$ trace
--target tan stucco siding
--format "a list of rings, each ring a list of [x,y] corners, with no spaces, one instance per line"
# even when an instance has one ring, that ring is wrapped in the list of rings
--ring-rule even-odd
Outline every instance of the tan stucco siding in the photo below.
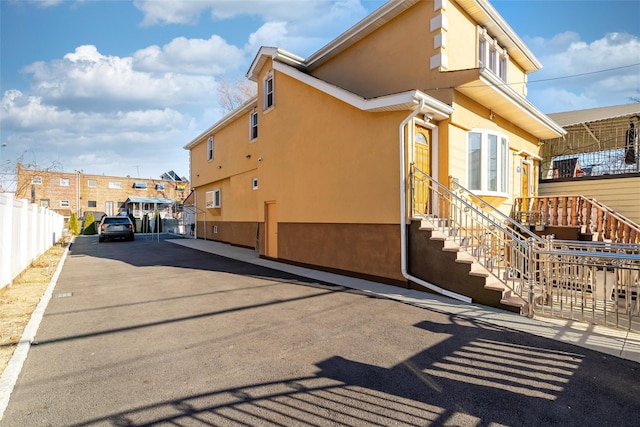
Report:
[[[264,159],[260,166],[260,199],[266,201],[276,201],[278,205],[278,218],[279,222],[394,223],[399,222],[399,169],[398,126],[407,112],[389,113],[367,113],[340,101],[283,74],[276,74],[277,95],[275,108],[265,115],[263,138],[260,143]]]
[[[542,182],[539,186],[539,196],[567,195],[582,195],[586,197],[591,197],[638,224],[640,224],[640,177],[625,177],[623,178],[590,179],[570,181],[552,182]]]
[[[449,30],[447,31],[446,46],[444,50],[448,58],[448,70],[461,70],[474,68],[478,68],[478,34],[476,22],[455,2],[447,2],[447,9],[445,13],[449,24]]]
[[[313,71],[313,75],[351,91],[363,97],[368,98],[415,89],[426,88],[428,84],[429,58],[437,52],[433,45],[433,35],[430,31],[430,19],[434,16],[433,1],[421,1],[386,24]]]

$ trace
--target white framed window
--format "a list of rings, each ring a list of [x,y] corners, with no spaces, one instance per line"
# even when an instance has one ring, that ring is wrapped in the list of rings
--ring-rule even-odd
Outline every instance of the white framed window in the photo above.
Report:
[[[159,191],[164,191],[165,189],[165,184],[163,183],[156,183],[155,185],[155,189]]]
[[[208,161],[212,161],[214,158],[214,140],[213,136],[211,136],[208,138],[207,145],[207,155]]]
[[[92,188],[96,188],[97,186],[97,180],[93,179],[88,179],[87,182],[87,187]]]
[[[70,186],[70,179],[68,178],[60,178],[60,186]]]
[[[499,45],[498,41],[490,36],[485,28],[478,27],[478,67],[490,70],[503,81],[507,82],[507,76],[508,54],[506,49]]]
[[[250,117],[250,141],[252,141],[258,138],[258,114],[255,110],[251,112]]]
[[[489,194],[506,195],[508,192],[508,157],[509,147],[508,138],[504,135],[491,130],[475,129],[467,133],[468,170],[467,185],[470,190],[482,193]]]
[[[67,208],[71,205],[69,205],[69,200],[60,200],[60,207],[63,208]]]
[[[93,201],[89,200],[87,206],[89,208],[96,208],[97,206],[97,201]]]
[[[42,183],[42,177],[40,176],[36,176],[32,177],[31,183],[34,184],[41,185]]]
[[[258,178],[253,178],[252,181],[252,188],[253,190],[257,190],[258,188]]]
[[[268,110],[274,106],[274,80],[273,69],[267,73],[263,82],[263,110]]]
[[[48,199],[41,199],[40,202],[40,206],[44,208],[49,208],[50,204],[50,200]]]
[[[113,181],[109,181],[108,188],[111,189],[122,189],[122,182]]]
[[[146,182],[134,182],[132,186],[132,188],[137,189],[147,189],[148,187],[148,183]]]
[[[221,193],[219,188],[211,191],[206,191],[205,196],[206,208],[220,208],[221,206]]]

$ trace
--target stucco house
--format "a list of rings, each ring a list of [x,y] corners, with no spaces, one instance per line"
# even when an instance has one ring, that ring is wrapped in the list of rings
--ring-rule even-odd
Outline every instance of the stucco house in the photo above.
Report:
[[[496,285],[494,297],[460,288],[459,281],[486,291],[489,275],[474,269],[475,262],[447,253],[458,251],[441,242],[438,254],[424,245],[437,239],[436,227],[427,220],[440,217],[454,202],[440,197],[461,187],[473,192],[473,202],[491,208],[494,215],[510,212],[516,198],[536,194],[540,141],[561,137],[566,131],[527,100],[526,78],[543,66],[487,0],[391,0],[306,59],[275,47],[261,47],[247,72],[247,78],[257,83],[257,96],[221,119],[184,146],[190,151],[191,179],[198,214],[196,236],[257,249],[262,257],[394,284],[427,289],[492,305],[509,302],[509,294]]]

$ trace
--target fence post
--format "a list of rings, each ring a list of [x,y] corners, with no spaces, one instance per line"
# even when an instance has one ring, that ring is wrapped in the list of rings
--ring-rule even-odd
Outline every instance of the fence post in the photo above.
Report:
[[[527,250],[528,260],[528,264],[527,268],[528,274],[529,300],[529,312],[528,317],[532,319],[534,312],[534,303],[535,273],[534,240],[531,236],[527,240],[528,252]]]

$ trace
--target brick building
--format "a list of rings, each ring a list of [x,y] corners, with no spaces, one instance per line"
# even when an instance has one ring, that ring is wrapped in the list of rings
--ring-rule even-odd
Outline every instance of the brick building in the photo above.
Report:
[[[157,208],[163,217],[176,214],[190,191],[189,181],[179,177],[172,171],[167,172],[158,179],[149,179],[86,174],[82,172],[67,172],[25,169],[18,163],[16,198],[21,198],[58,212],[68,219],[72,213],[76,213],[77,217],[82,217],[90,211],[99,218],[104,214],[115,215],[123,211],[133,213],[136,218],[140,218],[146,213],[153,213]]]

